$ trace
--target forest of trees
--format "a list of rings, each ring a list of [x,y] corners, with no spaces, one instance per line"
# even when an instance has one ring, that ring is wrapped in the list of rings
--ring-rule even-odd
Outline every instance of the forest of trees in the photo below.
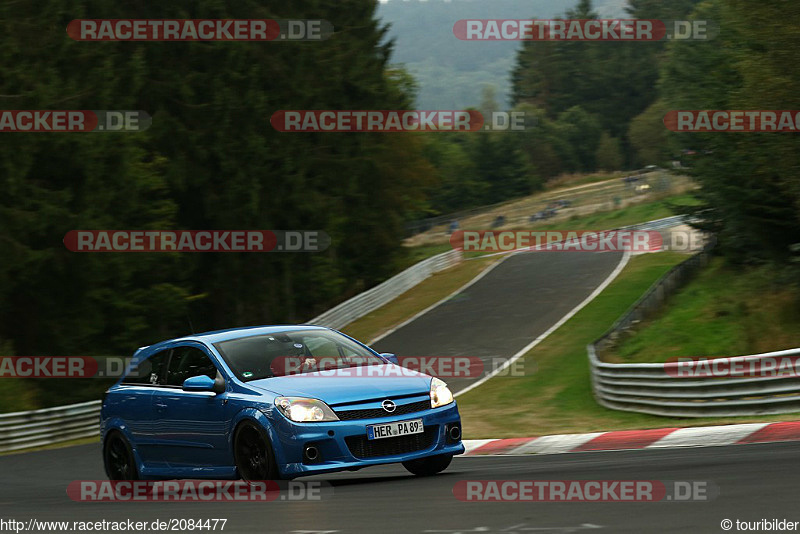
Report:
[[[800,4],[788,2],[751,3],[745,0],[710,0],[698,5],[694,16],[699,19],[718,21],[722,34],[712,42],[674,42],[669,48],[661,69],[658,100],[652,105],[650,116],[664,114],[652,110],[679,109],[786,110],[796,109],[797,96],[800,92],[800,75],[793,67],[800,59]],[[702,156],[692,162],[692,173],[701,186],[699,197],[702,203],[695,211],[703,220],[703,225],[717,234],[722,251],[734,261],[749,262],[771,261],[781,265],[797,265],[800,242],[800,139],[796,133],[702,134],[675,134],[666,137],[661,146],[688,146]],[[641,131],[664,135],[663,123],[657,129],[653,117],[641,118]]]
[[[796,134],[712,134],[670,133],[662,121],[668,110],[727,109],[795,110],[796,95],[800,92],[800,77],[792,67],[800,58],[800,3],[754,3],[743,0],[628,0],[629,17],[670,21],[690,18],[715,22],[721,34],[709,41],[609,42],[526,42],[521,46],[513,73],[513,98],[515,108],[537,117],[537,126],[521,135],[493,134],[493,141],[458,139],[458,146],[438,147],[437,155],[481,157],[474,144],[496,145],[495,155],[506,163],[493,165],[494,177],[461,158],[464,180],[452,179],[446,170],[440,170],[435,192],[440,203],[450,195],[459,202],[481,197],[486,187],[481,178],[505,181],[504,191],[520,191],[566,172],[639,168],[651,164],[667,166],[684,152],[696,155],[682,158],[701,187],[697,194],[700,204],[684,211],[701,217],[701,226],[717,233],[720,251],[737,261],[774,261],[796,265],[800,260],[800,140]],[[590,0],[581,0],[563,16],[574,19],[598,18]],[[445,143],[453,138],[440,137],[434,141]],[[438,171],[442,164],[433,159]]]
[[[673,152],[681,148],[667,146],[665,129],[660,122],[663,115],[653,115],[652,106],[657,105],[659,69],[665,58],[666,42],[542,42],[529,41],[520,43],[515,66],[511,71],[513,108],[535,118],[536,126],[521,133],[492,133],[471,138],[449,135],[429,136],[425,141],[438,177],[432,186],[428,213],[438,214],[502,200],[534,191],[550,179],[562,174],[639,168],[652,164],[668,165]],[[627,17],[666,20],[687,19],[699,0],[664,2],[649,0],[630,0]],[[600,18],[591,0],[581,0],[561,15],[565,18],[576,19]],[[502,109],[489,85],[480,103],[475,102],[475,108],[488,111]],[[466,43],[478,46],[496,43]]]
[[[629,131],[632,123],[658,99],[659,68],[664,56],[666,41],[650,42],[588,42],[560,41],[556,42],[525,42],[519,53],[513,76],[513,98],[515,106],[540,111],[542,118],[537,134],[531,141],[531,159],[537,162],[542,178],[549,178],[563,172],[587,171],[610,168],[612,163],[621,162],[616,168],[633,168],[662,163],[670,154],[653,154],[641,149]],[[647,0],[630,0],[628,10],[629,18],[671,20],[688,18],[698,0],[685,0],[666,2]],[[576,19],[599,18],[590,0],[582,0],[565,14],[565,18]]]
[[[453,24],[456,19],[519,19],[532,18],[549,19],[558,17],[575,4],[577,0],[387,0],[379,5],[377,13],[381,20],[391,25],[390,34],[397,42],[393,61],[402,63],[420,83],[416,104],[419,109],[461,109],[475,105],[480,101],[484,87],[491,87],[496,91],[498,104],[506,107],[511,98],[511,72],[519,43],[514,41],[488,41],[477,43],[453,39]],[[625,0],[594,0],[594,9],[603,18],[623,17]]]
[[[136,0],[50,0],[39,2],[0,3],[0,19],[16,21],[0,35],[0,100],[10,109],[143,109],[153,116],[152,128],[138,134],[4,134],[0,149],[0,345],[10,354],[127,354],[138,346],[189,332],[189,317],[195,330],[307,320],[335,303],[394,274],[404,251],[400,245],[408,215],[417,208],[432,174],[417,137],[393,134],[281,134],[270,127],[269,118],[278,109],[409,109],[410,97],[387,71],[391,47],[375,17],[376,2],[368,0],[228,1],[204,0],[143,4]],[[332,237],[332,247],[320,254],[188,254],[184,253],[116,254],[71,253],[61,241],[71,229],[244,229],[322,229]],[[68,21],[89,15],[93,18],[321,18],[333,22],[338,33],[324,42],[261,43],[257,42],[75,42],[65,35]]]
[[[698,215],[720,235],[721,250],[740,260],[771,259],[788,264],[800,238],[799,138],[792,134],[671,134],[661,122],[666,109],[793,109],[800,82],[793,67],[800,53],[800,4],[725,0],[629,0],[632,17],[674,19],[692,16],[718,20],[722,33],[714,42],[634,43],[525,43],[520,48],[513,74],[514,107],[537,117],[537,126],[522,133],[336,134],[280,134],[269,126],[269,117],[278,109],[412,109],[416,84],[394,61],[386,26],[377,19],[375,0],[188,0],[144,5],[136,0],[44,0],[0,4],[0,19],[16,21],[0,35],[0,99],[5,109],[145,109],[154,119],[149,130],[135,134],[3,134],[0,157],[0,351],[9,354],[127,354],[135,347],[188,332],[190,319],[195,330],[302,321],[395,273],[405,257],[402,242],[407,221],[527,194],[560,173],[627,168],[666,161],[686,147],[698,153],[690,169],[700,185]],[[63,31],[70,19],[89,18],[321,18],[332,22],[337,32],[325,42],[259,43],[183,43],[73,42]],[[61,239],[73,229],[305,229],[325,231],[333,240],[326,252],[314,254],[188,254],[184,253],[88,254],[68,252]],[[586,19],[596,14],[589,0],[581,0],[566,16]],[[499,109],[489,91],[477,109]]]

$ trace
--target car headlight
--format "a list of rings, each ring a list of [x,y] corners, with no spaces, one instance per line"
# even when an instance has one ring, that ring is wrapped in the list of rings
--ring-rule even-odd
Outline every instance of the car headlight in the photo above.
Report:
[[[315,422],[338,421],[339,419],[329,406],[325,403],[317,399],[297,397],[277,397],[275,400],[275,405],[286,417],[295,422]]]
[[[445,382],[437,378],[432,379],[430,392],[431,404],[431,408],[434,408],[447,405],[455,401],[452,393]]]

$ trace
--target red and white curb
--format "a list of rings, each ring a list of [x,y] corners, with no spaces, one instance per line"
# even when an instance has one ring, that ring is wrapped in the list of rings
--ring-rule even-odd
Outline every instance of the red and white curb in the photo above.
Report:
[[[486,455],[557,454],[561,453],[612,450],[720,446],[727,445],[789,441],[800,441],[800,421],[787,422],[742,424],[715,426],[619,431],[556,435],[527,438],[464,440],[467,456]]]

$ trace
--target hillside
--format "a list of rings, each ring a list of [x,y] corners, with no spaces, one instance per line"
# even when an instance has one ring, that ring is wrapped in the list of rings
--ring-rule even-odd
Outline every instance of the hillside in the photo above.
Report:
[[[576,0],[390,0],[379,6],[378,17],[391,25],[390,34],[396,43],[393,62],[405,64],[419,83],[417,109],[461,109],[480,104],[482,87],[492,84],[496,89],[496,100],[504,107],[508,105],[507,98],[510,91],[509,74],[513,66],[519,42],[468,42],[458,40],[451,31],[456,20],[468,18],[490,19],[553,18],[561,15],[576,4]],[[599,15],[606,18],[624,16],[625,0],[598,0],[593,3]]]

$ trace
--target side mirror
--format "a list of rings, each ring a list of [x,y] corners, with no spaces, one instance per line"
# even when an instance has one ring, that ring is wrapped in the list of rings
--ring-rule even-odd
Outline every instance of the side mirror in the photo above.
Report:
[[[189,377],[183,382],[182,389],[186,391],[215,391],[215,380],[205,375]]]
[[[392,353],[381,353],[380,356],[387,360],[391,363],[398,365],[400,364],[396,355]]]
[[[220,394],[226,392],[226,384],[225,380],[219,371],[217,371],[216,379],[215,377],[214,382],[214,386],[212,389],[213,393]]]

